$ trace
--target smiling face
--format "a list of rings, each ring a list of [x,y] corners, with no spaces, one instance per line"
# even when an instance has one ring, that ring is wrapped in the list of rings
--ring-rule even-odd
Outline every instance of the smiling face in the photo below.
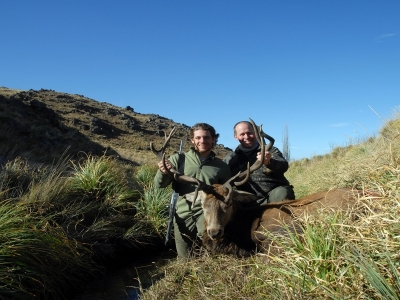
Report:
[[[193,132],[193,136],[191,139],[191,141],[195,148],[198,152],[200,157],[204,157],[208,156],[211,152],[214,144],[216,142],[216,138],[215,137],[213,138],[209,130],[198,129]]]
[[[255,145],[257,141],[252,127],[250,123],[245,122],[241,122],[236,125],[234,133],[234,138],[239,141],[240,144],[245,148],[251,148]]]

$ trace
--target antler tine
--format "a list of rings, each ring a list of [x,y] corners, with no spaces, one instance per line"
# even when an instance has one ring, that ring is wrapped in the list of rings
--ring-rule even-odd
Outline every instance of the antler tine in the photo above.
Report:
[[[246,183],[249,178],[251,173],[260,168],[263,164],[265,157],[265,151],[269,151],[272,147],[274,143],[274,139],[268,135],[263,132],[262,128],[262,124],[258,127],[251,118],[249,118],[253,128],[256,138],[260,145],[260,151],[261,155],[260,159],[257,159],[256,161],[251,167],[247,166],[247,170],[240,173],[236,175],[234,179],[242,179],[242,180],[238,182],[234,182],[235,186],[239,186],[243,184]],[[269,141],[268,145],[266,146],[265,144],[264,137],[268,139]],[[234,180],[230,180],[231,183]]]
[[[253,128],[256,138],[262,148],[260,148],[261,158],[256,160],[254,164],[251,167],[247,166],[247,170],[239,173],[236,176],[237,179],[241,179],[242,180],[238,182],[234,182],[235,185],[238,186],[242,185],[247,182],[250,176],[250,174],[261,167],[264,161],[265,155],[265,142],[263,138],[261,138],[260,133],[262,130],[262,125],[259,126],[259,127],[255,125],[254,121],[250,118],[249,118]],[[230,182],[232,182],[231,179]]]
[[[246,175],[244,179],[239,182],[235,182],[234,184],[238,186],[244,184],[249,179],[250,175],[250,165],[248,162],[246,172],[240,172],[234,176],[230,178],[227,182],[222,185],[227,188],[231,191],[232,187],[231,188],[231,183],[235,181],[237,178],[241,178],[243,175],[244,174]]]
[[[261,137],[266,138],[269,140],[269,144],[267,145],[265,150],[268,151],[273,147],[275,141],[274,138],[273,138],[267,134],[262,131],[262,125],[260,125],[260,129],[259,127]]]
[[[176,127],[173,127],[170,133],[167,138],[166,133],[165,136],[165,141],[163,145],[160,150],[156,150],[152,142],[150,142],[150,148],[155,155],[156,155],[159,160],[162,160],[164,154],[167,147],[172,136],[175,132],[176,131]]]
[[[254,130],[256,138],[261,147],[260,146],[261,159],[257,159],[255,163],[250,167],[250,173],[251,173],[260,168],[264,162],[265,156],[265,142],[263,138],[261,136],[262,128],[262,124],[259,126],[257,126],[251,118],[249,118]]]

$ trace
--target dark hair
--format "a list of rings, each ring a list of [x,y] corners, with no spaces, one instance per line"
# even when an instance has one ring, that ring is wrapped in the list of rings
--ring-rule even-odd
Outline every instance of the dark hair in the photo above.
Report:
[[[199,130],[209,131],[213,139],[214,137],[215,139],[215,144],[217,144],[218,139],[219,135],[216,131],[214,127],[206,123],[197,123],[191,127],[189,131],[189,135],[190,139],[193,139],[194,137],[194,131]]]
[[[250,125],[251,128],[253,128],[253,124],[252,126],[251,122],[247,121],[240,121],[236,123],[233,128],[235,136],[236,134],[236,126],[241,123],[248,123],[246,124]]]

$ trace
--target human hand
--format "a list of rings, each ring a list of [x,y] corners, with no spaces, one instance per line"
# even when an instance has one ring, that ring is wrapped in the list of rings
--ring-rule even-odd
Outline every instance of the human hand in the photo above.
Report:
[[[160,161],[158,164],[158,166],[160,170],[163,174],[168,174],[167,170],[164,168],[163,161]],[[172,168],[172,167],[171,163],[167,160],[165,160],[165,164],[168,169],[168,170]]]
[[[265,154],[263,165],[264,163],[264,165],[268,165],[270,161],[271,157],[271,153],[268,151],[266,151]],[[258,152],[257,155],[257,159],[260,160],[261,158],[261,152]]]

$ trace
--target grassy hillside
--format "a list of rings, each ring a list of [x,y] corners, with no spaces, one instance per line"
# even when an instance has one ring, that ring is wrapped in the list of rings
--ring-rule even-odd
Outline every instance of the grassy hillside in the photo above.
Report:
[[[169,151],[178,151],[180,139],[184,139],[184,150],[190,147],[187,137],[190,124],[186,125],[174,122],[170,119],[154,114],[143,114],[135,111],[134,107],[121,108],[104,102],[99,102],[81,95],[62,93],[46,89],[23,91],[0,87],[0,156],[22,157],[40,161],[46,160],[50,162],[60,157],[62,153],[68,149],[69,154],[76,155],[80,152],[117,157],[121,160],[136,165],[156,162],[155,157],[149,150],[149,143],[153,142],[158,148],[162,145],[165,133],[168,134],[173,127],[177,127],[176,133],[171,140]],[[218,156],[223,157],[229,150],[218,144],[215,150]]]
[[[331,152],[323,156],[316,156],[311,159],[304,159],[292,162],[286,175],[294,186],[298,198],[312,193],[337,187],[350,187],[360,189],[379,189],[381,176],[386,177],[385,173],[393,168],[398,168],[400,161],[399,153],[400,137],[400,107],[394,109],[392,118],[385,123],[376,137],[370,137],[358,143],[343,147],[334,148]]]

